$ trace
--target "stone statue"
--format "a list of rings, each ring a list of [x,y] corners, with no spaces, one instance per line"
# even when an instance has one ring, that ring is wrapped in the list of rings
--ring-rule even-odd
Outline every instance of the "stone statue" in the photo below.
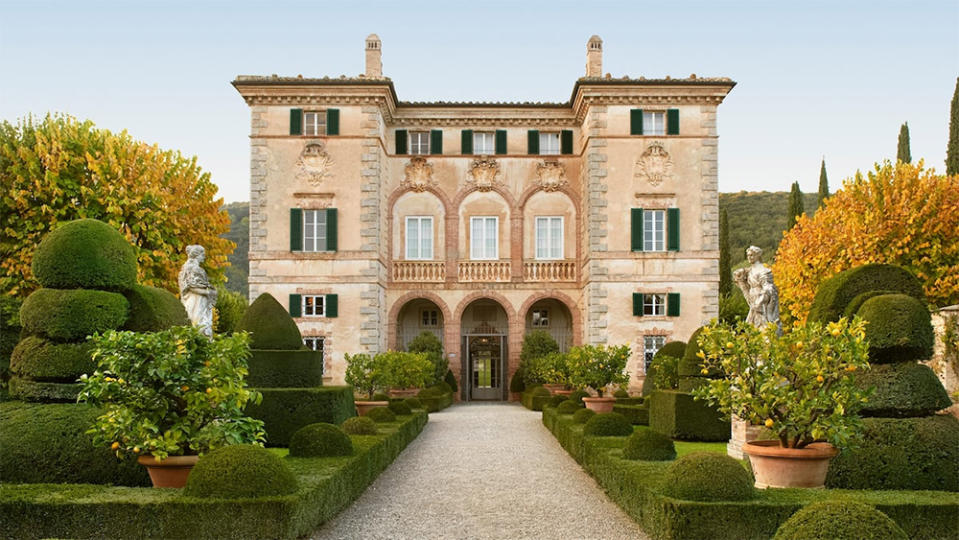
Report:
[[[181,300],[193,325],[199,327],[202,333],[208,337],[212,337],[213,331],[213,308],[217,299],[217,290],[211,286],[206,273],[201,264],[205,259],[205,249],[199,245],[189,245],[186,249],[188,259],[181,269],[178,279]]]
[[[762,249],[756,246],[750,246],[745,253],[750,264],[748,268],[738,269],[733,275],[734,280],[743,293],[749,306],[749,311],[746,322],[758,327],[765,326],[768,322],[777,325],[778,333],[782,333],[779,311],[779,293],[773,281],[772,271],[762,263]]]

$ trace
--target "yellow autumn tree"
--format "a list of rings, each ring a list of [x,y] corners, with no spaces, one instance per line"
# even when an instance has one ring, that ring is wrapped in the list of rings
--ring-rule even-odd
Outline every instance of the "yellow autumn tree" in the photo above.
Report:
[[[867,263],[889,263],[907,268],[922,281],[928,302],[937,307],[959,303],[959,175],[937,175],[934,170],[925,170],[922,161],[916,164],[902,163],[893,164],[887,161],[864,176],[860,173],[843,183],[843,188],[827,199],[825,207],[817,211],[813,217],[802,216],[793,228],[785,234],[779,246],[773,269],[779,289],[783,317],[794,320],[804,320],[820,283],[839,272]]]
[[[217,188],[193,158],[186,158],[179,153],[136,141],[124,131],[116,134],[66,115],[47,115],[42,121],[29,116],[15,124],[3,120],[0,126],[0,292],[24,296],[38,286],[31,274],[32,252],[42,237],[60,222],[83,218],[94,218],[108,223],[124,233],[137,249],[140,282],[176,291],[179,266],[185,261],[185,247],[190,244],[204,245],[207,251],[206,267],[213,281],[223,281],[223,270],[235,244],[219,236],[229,229],[230,220],[226,211],[221,211],[222,198],[215,198]]]

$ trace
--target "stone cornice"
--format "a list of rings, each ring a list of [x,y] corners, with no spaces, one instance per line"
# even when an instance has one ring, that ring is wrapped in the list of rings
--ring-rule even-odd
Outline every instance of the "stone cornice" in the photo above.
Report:
[[[392,122],[393,114],[396,104],[395,93],[391,82],[372,81],[367,84],[358,84],[354,81],[333,84],[328,82],[311,82],[305,80],[276,82],[264,81],[246,81],[236,80],[232,83],[249,106],[260,105],[272,105],[315,106],[320,107],[342,105],[371,105],[379,107],[381,113],[387,122]]]

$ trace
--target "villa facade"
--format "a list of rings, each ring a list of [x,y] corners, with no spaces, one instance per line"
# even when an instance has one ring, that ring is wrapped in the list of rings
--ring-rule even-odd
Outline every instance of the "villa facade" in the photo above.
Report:
[[[628,365],[632,388],[642,384],[647,359],[667,340],[686,340],[697,327],[718,314],[718,155],[717,108],[736,83],[724,78],[615,79],[602,74],[602,42],[596,35],[587,42],[586,76],[576,81],[567,103],[413,103],[399,101],[392,82],[382,74],[381,41],[373,34],[366,40],[366,70],[362,76],[334,78],[239,76],[233,83],[251,109],[250,298],[269,293],[288,306],[308,345],[324,349],[325,372],[330,383],[343,383],[345,354],[401,349],[422,330],[435,333],[441,340],[464,399],[508,399],[508,379],[517,368],[524,334],[539,328],[552,334],[562,349],[581,344],[630,344],[634,353]]]

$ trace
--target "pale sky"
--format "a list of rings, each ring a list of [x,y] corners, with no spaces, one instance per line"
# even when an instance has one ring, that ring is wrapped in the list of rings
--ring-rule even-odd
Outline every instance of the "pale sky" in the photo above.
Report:
[[[833,191],[844,177],[895,155],[900,124],[909,121],[913,158],[943,171],[950,102],[959,72],[959,5],[958,1],[776,2],[715,1],[542,2],[366,2],[136,2],[0,2],[0,118],[11,121],[30,113],[65,112],[115,131],[126,129],[136,138],[198,157],[228,202],[249,199],[249,109],[229,83],[238,74],[325,76],[356,75],[364,70],[364,37],[376,32],[383,41],[384,74],[393,79],[400,100],[567,101],[576,78],[584,74],[586,40],[595,33],[604,39],[604,70],[615,77],[728,76],[739,83],[719,109],[720,191],[787,191],[794,180],[808,193],[817,190],[820,158],[825,156]]]

